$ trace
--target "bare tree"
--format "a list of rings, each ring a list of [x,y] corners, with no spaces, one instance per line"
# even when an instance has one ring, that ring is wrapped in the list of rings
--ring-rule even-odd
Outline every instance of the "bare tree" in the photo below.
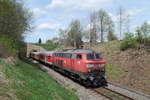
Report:
[[[119,31],[120,37],[119,37],[121,41],[122,37],[123,30],[124,18],[124,11],[122,7],[121,6],[118,10],[118,14],[119,20],[118,21]]]
[[[95,12],[91,13],[90,18],[90,43],[92,43],[95,42],[93,43],[97,42],[97,14],[98,13]]]
[[[79,47],[82,43],[82,29],[80,23],[80,21],[78,20],[73,20],[70,25],[68,31],[67,42],[68,44],[77,48],[79,48]]]
[[[59,44],[64,44],[65,45],[67,41],[67,30],[61,29],[59,29]]]
[[[127,14],[124,20],[126,22],[124,23],[125,29],[125,33],[130,33],[130,19],[131,19],[129,14]]]
[[[114,23],[110,17],[108,19],[108,27],[107,31],[108,29],[107,39],[108,41],[117,40],[117,37],[114,33],[115,30],[114,29],[115,26]]]
[[[110,23],[110,18],[106,11],[105,11],[101,9],[101,10],[98,11],[98,15],[99,25],[97,26],[99,26],[100,40],[102,42],[104,42],[105,37],[103,37],[107,35],[109,30],[108,31],[108,27],[111,27],[108,25],[112,23]]]

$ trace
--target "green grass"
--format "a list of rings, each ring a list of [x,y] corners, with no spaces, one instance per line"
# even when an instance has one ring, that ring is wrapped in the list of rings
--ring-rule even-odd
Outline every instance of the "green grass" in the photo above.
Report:
[[[106,73],[109,80],[116,80],[125,74],[125,70],[117,65],[113,64],[107,64],[106,69]]]
[[[57,49],[59,46],[51,43],[51,44],[46,43],[44,44],[35,44],[39,46],[40,46],[45,49],[50,51],[53,50]]]
[[[49,75],[42,71],[38,68],[34,66],[28,64],[21,61],[19,61],[15,64],[10,64],[3,62],[5,61],[0,61],[0,65],[3,66],[3,73],[5,73],[7,80],[8,78],[11,82],[10,86],[15,92],[15,94],[19,100],[77,100],[78,98],[71,92],[70,91],[63,88],[52,79]]]

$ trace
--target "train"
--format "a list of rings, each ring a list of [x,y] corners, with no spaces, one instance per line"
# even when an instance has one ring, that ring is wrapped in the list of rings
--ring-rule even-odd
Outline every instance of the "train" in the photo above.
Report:
[[[60,72],[66,75],[67,76],[71,77],[73,79],[77,80],[81,83],[82,83],[86,86],[107,86],[107,81],[105,73],[106,69],[106,62],[101,56],[101,54],[89,49],[71,49],[71,50],[53,51],[48,51],[32,52],[30,53],[30,57],[33,59],[48,65],[53,68],[58,70]]]

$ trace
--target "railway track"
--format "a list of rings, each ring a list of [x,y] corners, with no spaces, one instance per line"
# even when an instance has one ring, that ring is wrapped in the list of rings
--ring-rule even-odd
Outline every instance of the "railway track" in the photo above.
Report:
[[[150,100],[150,96],[142,93],[141,92],[137,92],[137,91],[121,87],[121,86],[114,84],[109,82],[108,85],[108,87],[104,87],[93,89],[89,89],[94,92],[95,92],[95,93],[105,97],[106,98],[110,100]],[[107,90],[107,93],[104,93],[104,91],[106,92]]]
[[[130,97],[125,95],[126,94],[122,94],[113,90],[106,87],[103,88],[112,92],[125,98],[129,100],[134,100],[134,99]]]
[[[122,87],[118,85],[112,83],[108,83],[108,87],[104,87],[93,89],[91,90],[93,91],[103,96],[104,96],[110,100],[150,100],[150,95],[145,94],[140,92],[137,92],[137,91]]]
[[[145,94],[141,92],[127,88],[121,86],[117,84],[111,83],[109,81],[108,86],[109,87],[105,87],[105,89],[112,90],[119,93],[124,95],[124,96],[132,98],[134,100],[150,100],[150,95]]]
[[[101,91],[93,90],[92,91],[105,97],[110,100],[113,100],[112,97],[109,96],[105,94],[100,92]]]
[[[134,100],[134,99],[127,96],[118,92],[112,90],[107,88],[100,88],[92,90],[98,93],[103,96],[104,96],[110,100]]]

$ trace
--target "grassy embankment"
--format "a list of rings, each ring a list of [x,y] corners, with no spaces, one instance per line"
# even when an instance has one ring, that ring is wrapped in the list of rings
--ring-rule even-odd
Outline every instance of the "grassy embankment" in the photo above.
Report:
[[[63,88],[50,77],[49,75],[42,71],[38,68],[36,66],[25,63],[21,61],[17,61],[16,64],[13,64],[0,60],[0,100],[8,99],[9,100],[17,100],[15,99],[24,100],[77,100],[77,98],[73,92],[68,90],[66,90]]]
[[[22,48],[19,42],[17,43],[9,36],[3,36],[5,37],[0,37],[0,56],[1,58],[2,56],[3,60],[0,58],[0,100],[44,100],[74,100],[79,99],[75,96],[75,92],[71,90],[67,90],[63,88],[50,77],[49,75],[42,71],[34,65],[25,63],[25,62],[19,60],[17,56],[20,49],[18,48]],[[54,49],[54,46],[53,48],[50,49]]]
[[[56,45],[52,43],[45,43],[41,44],[34,44],[41,47],[45,49],[50,51],[53,50],[60,48],[59,47],[59,45]]]

